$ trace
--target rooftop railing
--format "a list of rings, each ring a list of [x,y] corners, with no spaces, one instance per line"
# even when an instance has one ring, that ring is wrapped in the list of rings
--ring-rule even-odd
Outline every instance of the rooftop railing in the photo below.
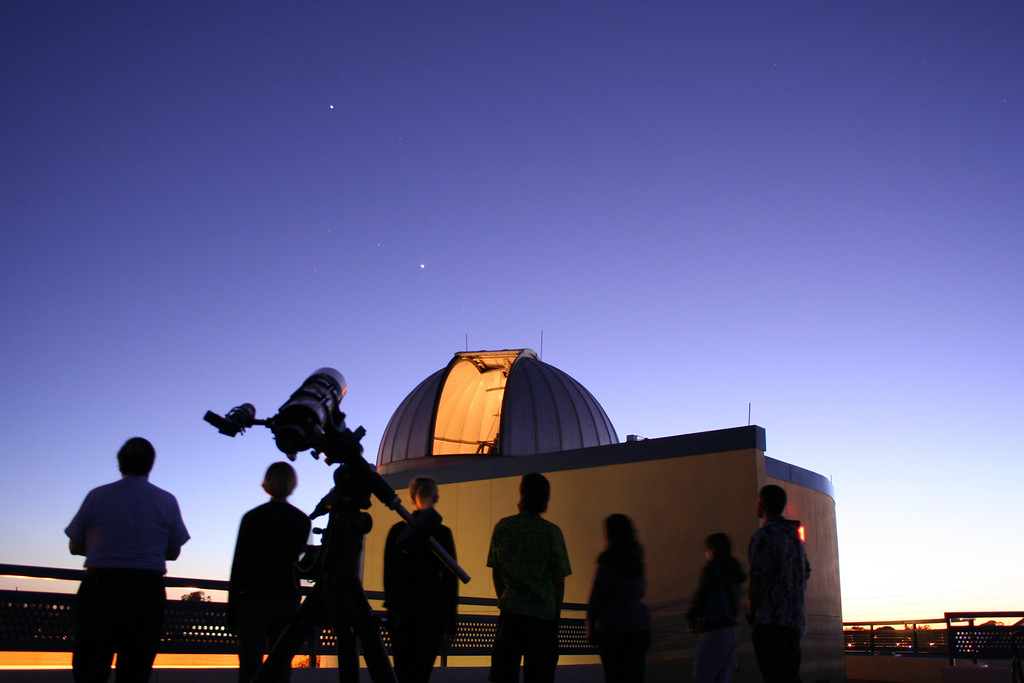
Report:
[[[843,623],[845,650],[847,654],[947,657],[951,663],[1005,660],[1018,671],[1018,681],[1024,682],[1018,654],[1024,647],[1024,612],[947,612],[942,619],[857,622]],[[0,590],[0,652],[66,653],[72,650],[74,634],[73,593],[14,590]],[[227,628],[226,603],[194,600],[167,600],[161,653],[188,655],[234,655],[237,651],[235,636]],[[464,597],[460,598],[459,633],[442,654],[442,666],[449,657],[489,655],[497,626],[497,607],[495,599]],[[586,604],[565,604],[559,624],[559,639],[562,655],[597,655],[596,648],[587,640],[583,618],[567,618],[567,614],[585,612]],[[0,564],[0,576],[80,582],[84,572],[79,570]],[[334,654],[336,642],[331,629],[321,628],[296,654],[309,656],[309,666],[317,666],[317,655]],[[174,577],[164,577],[167,588],[227,591],[228,581]],[[366,591],[370,601],[383,601],[383,593]],[[386,626],[381,631],[386,649],[391,649]]]
[[[843,623],[846,652],[853,654],[893,655],[898,656],[946,656],[951,665],[965,661],[1010,661],[1011,665],[1020,668],[1018,652],[1024,647],[1024,612],[1018,611],[1000,612],[966,612],[946,613],[942,619],[862,622],[847,622]]]
[[[71,652],[74,636],[74,594],[16,590],[0,590],[0,652]],[[167,600],[164,627],[160,648],[160,653],[195,655],[233,655],[237,653],[236,637],[227,629],[227,605],[223,601]],[[458,635],[447,644],[442,655],[442,665],[451,657],[489,655],[497,626],[497,602],[493,599],[462,597],[460,603]],[[564,618],[564,612],[585,611],[586,605],[569,603],[563,606],[563,617],[559,623],[559,644],[562,653],[568,655],[596,655],[597,649],[587,639],[584,619],[580,618]],[[85,572],[79,570],[0,564],[0,576],[79,581]],[[336,641],[330,628],[320,628],[295,654],[309,656],[310,666],[316,666],[317,655],[335,653]],[[207,579],[165,577],[166,587],[226,591],[229,582]],[[385,648],[391,650],[386,626],[380,629]],[[382,592],[366,591],[369,600],[384,600]],[[486,612],[491,613],[473,614],[473,608]]]

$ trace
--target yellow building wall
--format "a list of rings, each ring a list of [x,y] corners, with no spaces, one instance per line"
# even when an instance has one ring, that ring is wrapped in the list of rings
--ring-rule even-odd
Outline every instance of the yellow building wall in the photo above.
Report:
[[[756,510],[757,491],[766,483],[776,483],[788,490],[790,501],[786,516],[801,520],[808,529],[807,547],[813,574],[808,586],[809,630],[804,642],[809,680],[841,680],[832,669],[843,666],[843,653],[834,500],[825,493],[765,476],[764,452],[753,449],[646,460],[543,473],[551,483],[551,500],[545,517],[563,530],[573,572],[566,582],[566,603],[587,603],[599,553],[604,549],[603,519],[612,513],[623,513],[632,518],[646,552],[648,587],[646,600],[654,621],[649,661],[656,681],[659,661],[673,670],[690,670],[696,639],[687,633],[684,616],[704,562],[703,541],[710,533],[723,532],[732,538],[734,554],[747,569],[747,542],[759,525]],[[494,599],[495,595],[486,559],[492,529],[499,519],[517,513],[519,476],[445,484],[443,469],[408,471],[406,482],[421,473],[436,477],[441,489],[437,508],[454,535],[459,563],[473,579],[460,587],[460,596]],[[383,545],[389,528],[399,519],[395,513],[376,503],[371,509],[375,527],[366,538],[363,581],[367,591],[382,591]],[[737,681],[757,679],[748,626],[741,622]],[[496,607],[462,606],[464,613],[497,614]],[[408,491],[400,490],[402,501],[409,508]],[[583,617],[581,612],[567,612],[566,617]]]
[[[733,540],[737,556],[744,560],[746,540],[756,527],[756,499],[758,483],[758,451],[750,450],[656,460],[546,473],[553,489],[546,518],[562,528],[573,572],[566,582],[566,602],[583,604],[588,600],[598,554],[604,549],[603,519],[612,513],[624,513],[633,519],[648,559],[648,603],[659,622],[666,617],[679,624],[704,562],[703,541],[708,534],[724,530]],[[491,531],[499,519],[517,513],[519,476],[442,485],[437,509],[454,534],[459,563],[473,579],[460,588],[460,595],[493,599],[495,595],[486,560]],[[374,528],[365,541],[364,586],[367,590],[382,590],[383,546],[387,531],[399,518],[381,505],[373,505]],[[409,505],[407,491],[399,491],[404,504]],[[483,608],[481,613],[496,613],[496,609]],[[442,472],[435,472],[440,484]],[[659,639],[666,646],[670,639]]]

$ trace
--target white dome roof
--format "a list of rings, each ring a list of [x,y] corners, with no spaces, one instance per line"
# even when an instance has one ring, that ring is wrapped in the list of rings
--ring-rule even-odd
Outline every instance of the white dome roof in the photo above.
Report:
[[[435,456],[523,456],[618,443],[616,432],[600,404],[583,386],[562,371],[539,360],[531,349],[457,353],[446,367],[432,374],[411,392],[396,410],[381,440],[377,464],[385,473],[392,464]]]

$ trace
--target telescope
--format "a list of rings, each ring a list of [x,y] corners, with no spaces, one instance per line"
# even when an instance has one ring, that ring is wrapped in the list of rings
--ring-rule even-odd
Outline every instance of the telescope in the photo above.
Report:
[[[301,606],[296,622],[287,628],[254,678],[255,683],[268,679],[288,666],[295,651],[325,614],[346,614],[358,623],[349,624],[363,646],[363,654],[374,683],[394,681],[394,675],[380,639],[379,625],[367,602],[357,570],[363,537],[372,524],[369,514],[360,511],[371,507],[370,494],[398,514],[409,526],[412,533],[425,539],[437,558],[465,584],[471,578],[430,534],[441,523],[437,514],[419,526],[393,489],[362,456],[364,428],[348,429],[339,406],[348,389],[342,373],[326,366],[311,374],[271,418],[259,420],[254,405],[245,403],[231,409],[223,417],[209,410],[203,418],[222,434],[233,437],[253,426],[265,426],[272,431],[278,449],[294,462],[298,451],[310,450],[315,458],[323,455],[327,465],[339,465],[334,474],[335,485],[317,507],[317,515],[328,512],[329,516],[319,556],[319,567],[312,570],[317,577],[312,591]],[[344,602],[344,608],[331,613],[327,599]],[[335,624],[339,645],[339,668],[343,665],[341,647],[343,635]],[[354,652],[345,662],[358,671],[358,661]]]

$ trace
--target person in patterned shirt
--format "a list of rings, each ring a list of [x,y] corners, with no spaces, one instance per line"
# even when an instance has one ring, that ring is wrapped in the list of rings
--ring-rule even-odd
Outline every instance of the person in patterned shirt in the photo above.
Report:
[[[523,683],[551,683],[554,679],[558,658],[558,621],[564,596],[565,577],[572,574],[562,533],[559,526],[540,517],[546,511],[550,495],[550,483],[541,473],[531,473],[523,476],[520,485],[519,514],[499,520],[493,531],[486,565],[491,567],[500,613],[493,649],[489,680],[495,683],[516,683],[519,678],[520,660],[523,664]]]
[[[806,582],[811,574],[803,543],[798,532],[799,522],[784,518],[782,514],[788,501],[785,490],[775,485],[766,485],[761,489],[758,499],[758,515],[764,524],[752,535],[749,546],[750,580],[747,619],[753,625],[752,642],[763,680],[767,683],[798,683],[801,656],[800,641],[806,626],[805,605]]]

